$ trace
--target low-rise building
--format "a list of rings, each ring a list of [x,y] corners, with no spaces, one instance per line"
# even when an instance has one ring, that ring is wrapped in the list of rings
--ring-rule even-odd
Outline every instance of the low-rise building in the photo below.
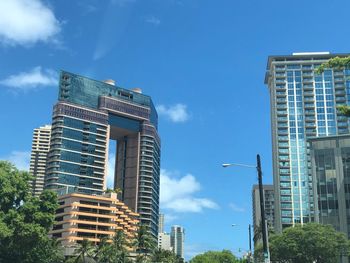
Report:
[[[137,230],[137,226],[139,222],[139,215],[131,210],[123,203],[118,200],[116,193],[108,193],[100,196],[77,193],[72,193],[58,196],[59,206],[56,212],[55,221],[52,231],[50,232],[50,236],[59,240],[65,249],[65,255],[72,255],[77,244],[81,242],[84,238],[94,243],[98,244],[102,238],[114,236],[116,230],[123,230],[127,239],[131,240],[135,235]]]
[[[167,233],[163,232],[158,234],[158,247],[164,250],[174,251],[171,245],[171,237],[170,233]]]

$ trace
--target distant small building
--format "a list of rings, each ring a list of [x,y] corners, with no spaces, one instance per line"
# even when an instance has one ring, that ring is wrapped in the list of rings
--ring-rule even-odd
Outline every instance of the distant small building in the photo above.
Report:
[[[172,251],[173,249],[173,247],[171,245],[171,237],[170,233],[165,233],[163,232],[158,234],[158,247],[162,249]]]
[[[50,232],[50,236],[59,240],[65,249],[64,253],[67,256],[73,254],[77,243],[81,243],[84,238],[97,244],[105,237],[110,238],[114,235],[116,230],[123,230],[127,239],[132,240],[136,234],[139,214],[133,212],[123,203],[118,200],[116,192],[97,196],[78,193],[71,193],[64,195],[59,195],[58,200],[60,205],[56,212],[55,221],[53,228]]]
[[[158,233],[163,233],[164,231],[164,214],[159,214],[159,218],[158,229]]]
[[[184,248],[185,232],[184,228],[180,226],[176,225],[173,225],[171,229],[171,246],[173,249],[174,253],[182,258],[184,258]]]

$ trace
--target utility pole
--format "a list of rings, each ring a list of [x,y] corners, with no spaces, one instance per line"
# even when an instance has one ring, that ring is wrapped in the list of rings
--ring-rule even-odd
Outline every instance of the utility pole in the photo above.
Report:
[[[251,225],[250,223],[248,227],[249,239],[249,263],[253,262],[252,261],[251,258],[252,260],[252,254],[251,239]]]
[[[270,263],[270,256],[268,248],[267,233],[267,228],[265,216],[264,199],[263,187],[262,180],[262,172],[261,165],[260,156],[261,155],[257,154],[257,168],[258,176],[259,188],[260,202],[261,218],[261,222],[262,236],[263,242],[264,262],[266,263]]]

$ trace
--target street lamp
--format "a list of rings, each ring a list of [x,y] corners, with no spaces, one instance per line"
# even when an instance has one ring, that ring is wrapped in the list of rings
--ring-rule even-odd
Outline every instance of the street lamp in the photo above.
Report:
[[[261,217],[261,222],[262,226],[261,227],[262,231],[263,243],[263,247],[265,263],[270,263],[270,255],[268,247],[267,228],[265,217],[264,198],[263,192],[262,175],[261,163],[259,154],[257,154],[257,164],[256,166],[252,165],[241,164],[235,163],[225,163],[221,165],[225,168],[231,166],[236,166],[252,168],[256,168],[258,174],[259,190],[260,201]],[[250,227],[249,230],[250,232]]]
[[[249,240],[249,244],[248,259],[249,261],[248,262],[250,263],[251,261],[252,250],[251,245],[251,224],[249,224],[248,229]],[[238,225],[237,224],[233,224],[230,226],[234,227]]]

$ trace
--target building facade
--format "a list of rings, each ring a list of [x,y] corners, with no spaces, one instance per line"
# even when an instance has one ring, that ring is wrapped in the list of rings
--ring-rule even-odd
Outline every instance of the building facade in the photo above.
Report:
[[[58,199],[59,207],[56,212],[54,226],[49,235],[60,241],[65,250],[65,255],[72,255],[78,243],[81,243],[83,239],[87,239],[93,243],[98,244],[102,238],[112,238],[116,230],[123,230],[127,240],[131,241],[135,236],[137,232],[138,219],[139,215],[133,212],[123,203],[118,200],[116,193],[111,193],[98,196],[76,193],[72,193],[65,195],[60,195]]]
[[[163,233],[164,231],[164,214],[159,214],[159,220],[158,229],[158,233]]]
[[[274,186],[272,185],[263,185],[264,195],[264,199],[265,217],[268,228],[273,228],[274,226]],[[253,185],[252,194],[253,221],[254,237],[259,236],[258,232],[261,232],[261,213],[260,204],[259,185]],[[257,238],[254,238],[254,245],[258,242]]]
[[[313,191],[315,211],[315,221],[322,224],[330,224],[338,231],[343,232],[350,239],[350,152],[350,135],[335,136],[315,138],[309,140],[311,156],[311,162],[313,181]],[[348,262],[348,257],[343,257],[341,262]]]
[[[277,231],[281,231],[283,227],[291,226],[297,223],[305,223],[315,220],[313,198],[312,181],[309,156],[306,140],[311,137],[326,136],[349,133],[349,124],[345,117],[337,114],[336,106],[350,103],[350,82],[348,78],[350,70],[329,69],[320,74],[316,74],[315,70],[321,64],[336,56],[344,57],[349,54],[331,54],[327,52],[319,53],[296,53],[286,56],[269,56],[265,81],[268,86],[270,94],[271,122],[272,136],[273,166],[275,193],[275,225]]]
[[[171,245],[171,235],[169,233],[161,232],[159,233],[158,234],[158,248],[165,250],[173,251],[173,249]]]
[[[184,258],[184,247],[185,235],[185,231],[183,227],[176,225],[175,225],[171,227],[171,246],[175,254],[181,257],[182,258]]]
[[[114,186],[122,191],[119,197],[131,210],[139,213],[142,224],[148,225],[154,237],[157,238],[158,228],[160,156],[160,141],[157,130],[157,113],[150,97],[142,94],[140,89],[128,90],[115,86],[114,81],[110,80],[103,82],[98,81],[64,71],[60,73],[58,102],[54,105],[52,124],[52,133],[47,172],[45,180],[45,188],[57,191],[61,194],[75,192],[97,195],[102,195],[106,187],[106,177],[107,173],[109,140],[117,141],[115,175]]]
[[[50,146],[51,127],[50,125],[46,125],[41,127],[34,129],[32,143],[31,157],[30,164],[30,168],[29,172],[34,177],[32,182],[31,180],[32,194],[38,196],[41,194],[44,188],[44,179],[46,171],[47,159],[48,154]]]
[[[337,136],[314,138],[309,140],[310,145],[312,169],[315,212],[315,221],[324,224],[332,224],[336,230],[345,233],[349,239],[350,237],[350,151],[350,135]]]

